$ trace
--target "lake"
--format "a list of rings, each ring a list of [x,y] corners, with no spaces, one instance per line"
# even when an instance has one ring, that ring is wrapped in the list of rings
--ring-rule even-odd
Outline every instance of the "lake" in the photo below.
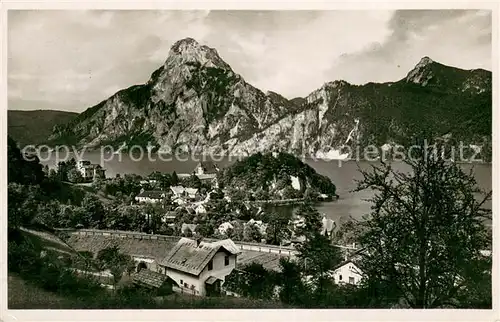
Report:
[[[337,193],[340,197],[337,201],[319,204],[317,208],[319,212],[324,214],[339,224],[350,217],[361,219],[364,214],[369,213],[371,204],[366,200],[373,196],[371,191],[352,192],[356,187],[356,180],[363,178],[358,169],[368,170],[374,162],[363,161],[359,162],[353,161],[340,162],[336,160],[329,161],[306,159],[306,163],[312,167],[319,173],[327,176],[333,181],[337,188]],[[191,173],[202,157],[197,157],[200,159],[187,158],[183,160],[167,159],[162,160],[156,155],[152,153],[151,158],[145,157],[140,159],[138,155],[130,155],[126,153],[119,155],[104,154],[102,164],[100,151],[89,151],[84,154],[83,158],[102,165],[106,170],[106,177],[113,177],[117,174],[132,174],[147,175],[154,171],[166,172]],[[472,169],[479,186],[484,190],[488,191],[492,189],[492,168],[491,164],[474,163],[476,164],[463,164],[459,165],[466,171]],[[56,166],[56,157],[53,152],[52,155],[41,154],[41,163],[52,168]],[[218,160],[214,160],[221,168],[236,161],[236,158]],[[408,170],[408,166],[403,163],[394,162],[393,167],[401,171]],[[491,208],[491,201],[486,206]]]

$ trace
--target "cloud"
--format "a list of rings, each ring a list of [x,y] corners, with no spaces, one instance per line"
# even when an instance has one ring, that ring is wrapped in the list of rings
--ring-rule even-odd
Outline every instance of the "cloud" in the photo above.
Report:
[[[341,78],[353,83],[362,84],[370,81],[383,82],[397,80],[403,78],[423,56],[429,56],[434,60],[444,64],[466,69],[482,68],[491,70],[491,34],[492,28],[491,11],[461,10],[404,10],[395,12],[389,23],[391,30],[391,36],[384,42],[375,42],[361,51],[345,55],[330,71],[331,75],[337,75]],[[359,67],[353,69],[353,65]]]
[[[105,11],[45,11],[8,11],[8,80],[9,108],[28,108],[30,101],[42,106],[56,106],[80,112],[110,96],[119,89],[146,82],[152,73],[164,62],[173,43],[182,38],[191,37],[206,45],[216,48],[222,58],[250,83],[264,90],[272,90],[290,98],[306,95],[327,81],[342,79],[356,83],[395,80],[405,75],[422,56],[426,55],[442,63],[467,68],[491,68],[491,11],[442,10],[428,11],[417,10],[407,11],[195,11]]]

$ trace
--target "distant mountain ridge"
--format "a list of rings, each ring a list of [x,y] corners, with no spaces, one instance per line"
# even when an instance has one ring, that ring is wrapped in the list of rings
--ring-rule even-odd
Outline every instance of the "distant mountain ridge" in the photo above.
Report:
[[[492,78],[491,72],[479,69],[465,70],[443,65],[425,56],[404,79],[394,82],[353,85],[341,80],[328,82],[304,98],[287,99],[273,91],[265,93],[249,84],[223,61],[215,49],[200,44],[192,38],[186,38],[178,41],[173,45],[164,64],[152,74],[148,82],[122,90],[82,113],[65,125],[56,126],[50,138],[52,144],[70,144],[94,148],[104,145],[146,145],[150,143],[158,149],[169,148],[176,151],[195,151],[201,153],[248,155],[258,152],[283,151],[299,154],[332,157],[341,153],[340,147],[373,144],[380,146],[386,144],[407,144],[414,141],[417,136],[431,138],[446,136],[451,143],[462,141],[466,144],[484,145],[491,151]]]
[[[19,145],[24,146],[30,144],[42,144],[46,143],[53,130],[54,126],[68,123],[78,115],[78,113],[52,110],[35,110],[31,111],[17,110],[8,110],[8,133]]]

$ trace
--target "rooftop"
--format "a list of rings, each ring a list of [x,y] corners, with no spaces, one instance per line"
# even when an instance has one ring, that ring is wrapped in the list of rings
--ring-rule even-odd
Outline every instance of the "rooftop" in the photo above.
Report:
[[[157,190],[150,190],[148,191],[144,191],[138,194],[137,197],[142,197],[154,199],[161,199],[165,197],[165,191]]]
[[[196,169],[200,168],[201,167],[204,171],[204,173],[215,173],[219,171],[219,169],[215,163],[211,161],[205,161],[203,162],[199,162],[196,167]]]
[[[172,192],[173,192],[178,195],[179,194],[180,194],[184,193],[185,189],[183,186],[171,186],[170,188]]]
[[[134,282],[140,284],[155,288],[160,288],[168,278],[168,276],[146,269],[143,269],[135,275],[133,279]]]
[[[197,276],[200,274],[217,252],[222,250],[231,254],[236,254],[240,253],[236,245],[229,239],[209,243],[201,241],[197,246],[197,241],[186,238],[182,238],[179,241],[164,259],[158,262],[161,265]]]
[[[198,191],[198,189],[196,188],[185,188],[185,190],[189,195],[193,195],[197,193]]]

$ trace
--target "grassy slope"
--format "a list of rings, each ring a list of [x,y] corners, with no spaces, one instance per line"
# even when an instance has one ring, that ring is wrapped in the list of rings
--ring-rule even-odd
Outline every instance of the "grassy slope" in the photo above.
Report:
[[[21,111],[15,110],[8,110],[8,134],[22,146],[30,144],[44,144],[51,133],[54,126],[67,123],[74,119],[79,114],[71,112],[50,110]]]
[[[19,277],[18,275],[9,273],[8,278],[8,309],[64,309],[78,306],[78,302],[75,300],[71,300],[51,292],[46,291],[38,287],[33,285]]]
[[[127,307],[111,302],[104,302],[94,301],[90,302],[74,298],[69,298],[50,292],[44,290],[27,282],[15,274],[8,274],[8,309],[108,309],[113,308],[122,309],[126,309]],[[148,309],[161,309],[216,308],[284,308],[283,304],[273,301],[253,300],[253,299],[229,297],[199,297],[176,293],[162,298],[156,298],[156,305],[149,305]]]
[[[82,309],[137,308],[128,306],[136,304],[127,304],[122,300],[113,298],[112,293],[107,300],[91,299],[87,299],[63,296],[43,289],[22,278],[17,274],[9,272],[8,277],[8,305],[9,309]],[[158,309],[203,308],[278,308],[283,306],[282,304],[274,301],[266,301],[243,298],[225,297],[219,297],[207,298],[191,296],[184,294],[173,294],[164,298],[157,298],[156,303],[148,304],[147,308]],[[36,229],[23,229],[21,233],[23,237],[28,239],[39,248],[55,251],[61,254],[73,256],[77,256],[74,249],[52,233]]]

